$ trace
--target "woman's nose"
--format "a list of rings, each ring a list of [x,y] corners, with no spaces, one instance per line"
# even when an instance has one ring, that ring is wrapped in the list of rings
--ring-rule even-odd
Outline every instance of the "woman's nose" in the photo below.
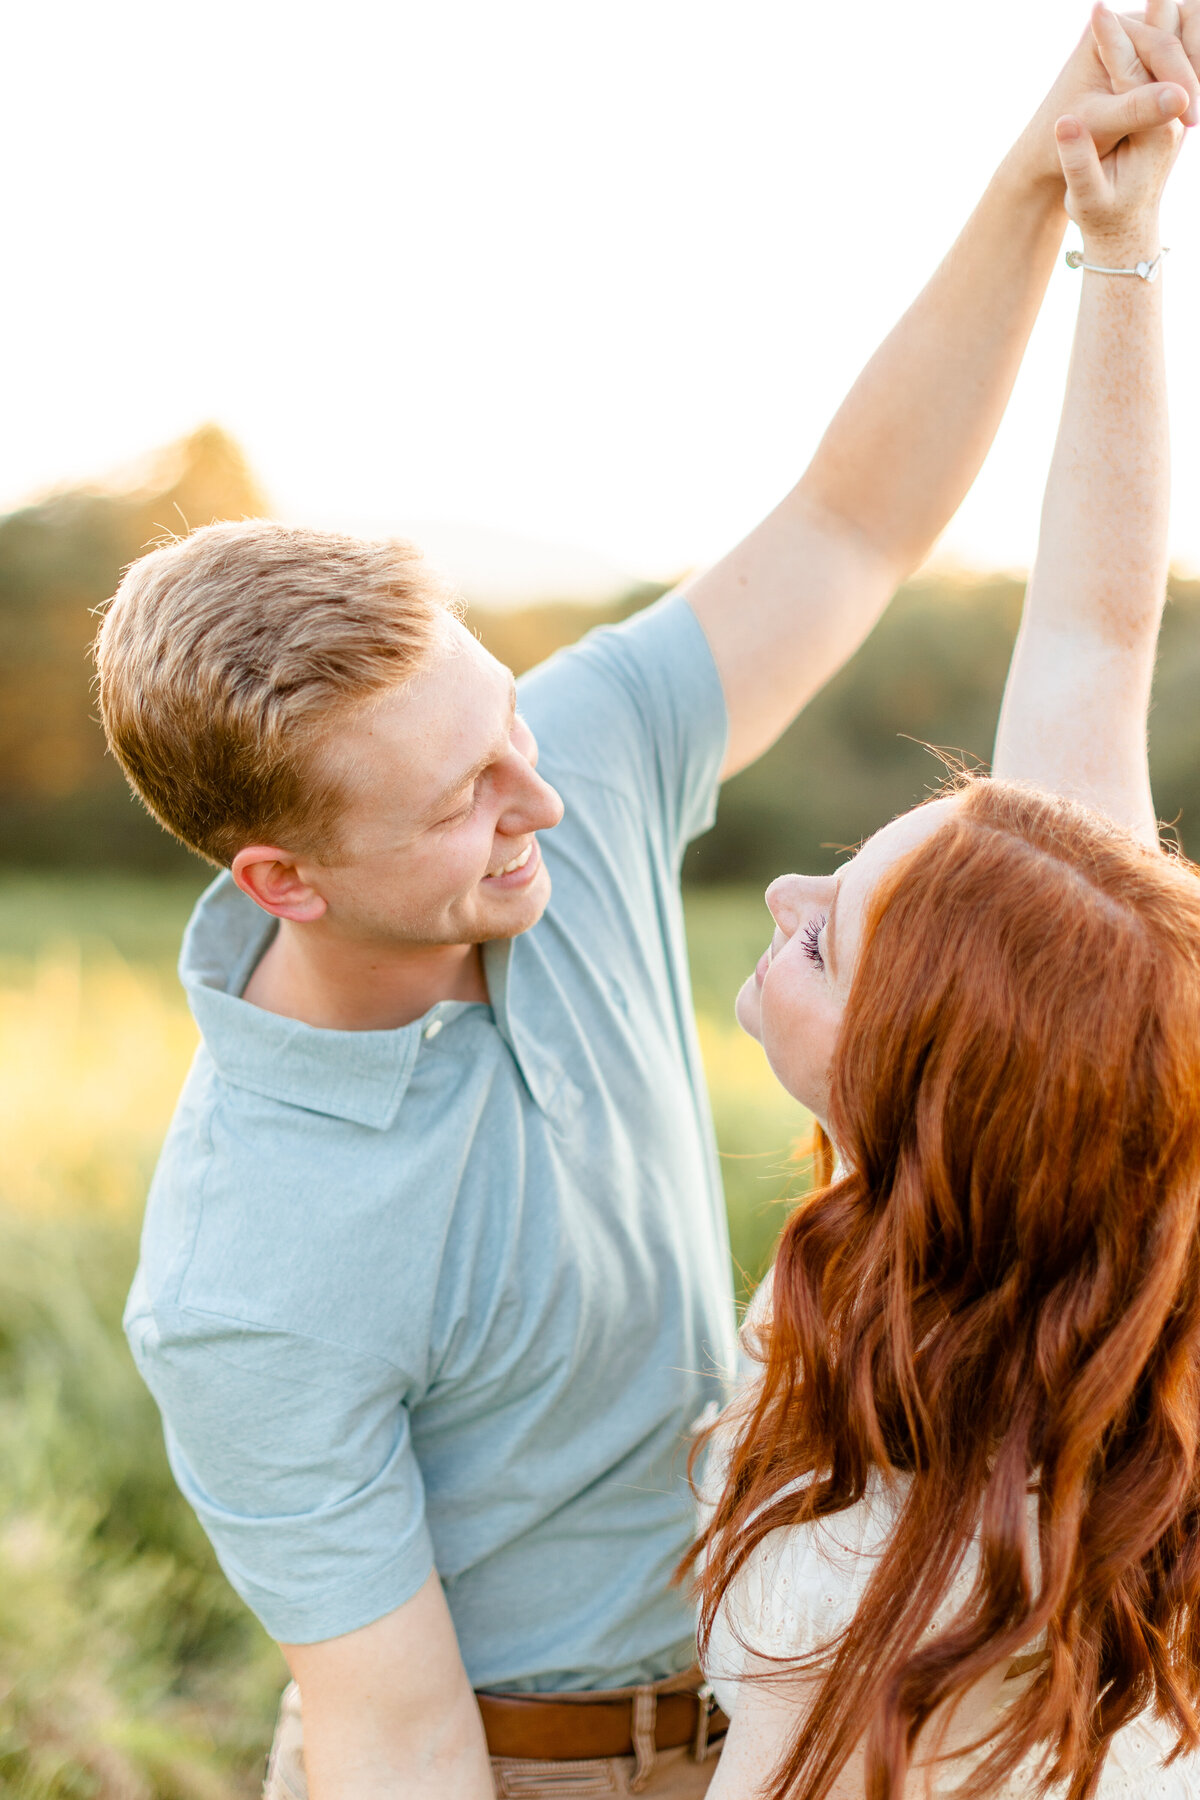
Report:
[[[766,891],[765,898],[768,909],[780,928],[790,935],[797,929],[802,902],[803,884],[802,878],[794,875],[783,875],[772,882]]]

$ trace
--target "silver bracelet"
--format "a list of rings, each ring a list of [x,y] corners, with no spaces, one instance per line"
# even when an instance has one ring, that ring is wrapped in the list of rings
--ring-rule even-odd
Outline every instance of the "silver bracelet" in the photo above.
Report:
[[[1163,257],[1169,253],[1168,247],[1163,247],[1152,261],[1140,261],[1132,268],[1108,268],[1090,264],[1084,260],[1084,251],[1072,250],[1066,253],[1066,265],[1072,269],[1080,269],[1104,275],[1135,277],[1149,283],[1156,281],[1159,275]]]

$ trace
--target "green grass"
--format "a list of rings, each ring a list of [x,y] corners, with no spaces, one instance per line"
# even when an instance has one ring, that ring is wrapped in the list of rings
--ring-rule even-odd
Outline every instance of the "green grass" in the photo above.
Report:
[[[194,1520],[170,1482],[155,1413],[125,1353],[118,1322],[136,1236],[125,1224],[8,1220],[0,1234],[0,1593],[0,1791],[11,1800],[219,1800],[257,1793],[274,1704],[284,1675],[279,1655],[225,1583]]]
[[[173,973],[180,931],[204,876],[191,882],[0,876],[0,1793],[8,1800],[245,1800],[257,1793],[274,1705],[285,1674],[278,1652],[229,1589],[166,1467],[157,1414],[128,1357],[118,1321],[134,1263],[143,1192],[196,1036]],[[744,1291],[765,1264],[800,1172],[789,1159],[807,1123],[732,1020],[733,997],[766,940],[768,920],[759,894],[703,892],[689,898],[688,919],[700,1027],[722,1152],[734,1252]]]
[[[88,877],[0,873],[0,965],[27,962],[65,942],[79,946],[86,960],[116,956],[173,977],[182,930],[197,896],[215,872],[198,869],[194,879],[149,879],[107,874]]]

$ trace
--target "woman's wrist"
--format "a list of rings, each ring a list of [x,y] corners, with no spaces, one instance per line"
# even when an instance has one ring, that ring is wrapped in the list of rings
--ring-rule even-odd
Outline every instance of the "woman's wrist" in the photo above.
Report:
[[[1157,214],[1123,224],[1082,229],[1084,262],[1113,267],[1134,267],[1140,262],[1152,262],[1162,249],[1159,221]]]

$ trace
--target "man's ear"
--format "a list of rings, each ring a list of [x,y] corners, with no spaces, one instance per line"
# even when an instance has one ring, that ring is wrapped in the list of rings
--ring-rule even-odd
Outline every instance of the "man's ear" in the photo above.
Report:
[[[313,922],[321,918],[327,910],[327,902],[301,875],[295,857],[276,846],[253,845],[239,851],[232,862],[231,873],[238,887],[261,908],[273,916],[297,922]]]

